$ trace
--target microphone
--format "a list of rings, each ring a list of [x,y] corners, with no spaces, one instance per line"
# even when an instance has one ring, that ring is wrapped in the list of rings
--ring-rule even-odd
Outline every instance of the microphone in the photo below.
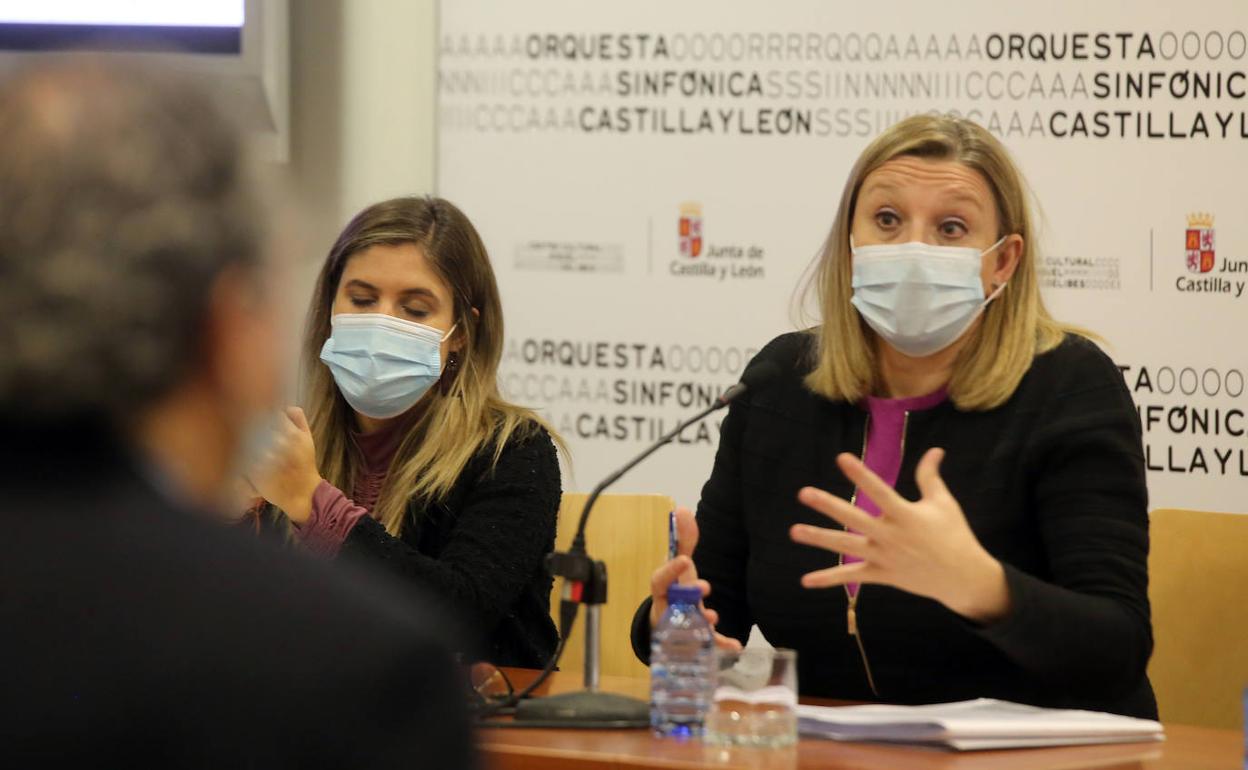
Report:
[[[573,552],[584,551],[584,532],[591,509],[598,496],[608,487],[663,446],[672,442],[686,429],[715,412],[730,405],[736,399],[748,392],[763,388],[780,375],[779,365],[772,361],[759,361],[747,367],[740,381],[729,387],[708,407],[683,421],[634,458],[602,480],[591,492],[582,511],[571,549]]]
[[[747,367],[740,381],[729,388],[719,397],[718,401],[721,406],[726,406],[738,397],[749,391],[762,389],[781,374],[779,366],[774,361],[759,361]]]
[[[515,707],[515,724],[522,726],[573,726],[593,728],[621,728],[646,726],[649,722],[649,704],[636,699],[599,691],[600,610],[607,598],[606,563],[592,559],[586,551],[585,528],[593,505],[604,490],[663,446],[675,440],[682,431],[749,392],[761,390],[780,375],[780,368],[772,361],[760,361],[748,366],[740,381],[728,388],[710,405],[682,422],[624,465],[604,478],[591,492],[582,510],[574,538],[568,551],[547,554],[546,565],[551,575],[564,578],[564,595],[560,609],[560,642],[543,671],[521,692],[508,699]],[[584,690],[524,701],[545,680],[558,664],[580,604],[587,604],[584,668]]]

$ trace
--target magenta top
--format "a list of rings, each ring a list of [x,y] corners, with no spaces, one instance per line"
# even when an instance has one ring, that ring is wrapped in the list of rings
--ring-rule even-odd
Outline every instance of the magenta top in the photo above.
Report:
[[[873,397],[867,397],[866,405],[869,415],[867,438],[863,463],[892,488],[896,486],[903,455],[906,417],[908,413],[930,409],[944,402],[947,396],[945,389],[922,396],[896,399]],[[877,504],[864,492],[858,491],[855,506],[877,518],[881,512]],[[859,583],[850,583],[846,585],[850,596],[856,596],[859,587]],[[860,561],[857,557],[844,555],[842,561],[848,563]]]
[[[309,550],[328,557],[334,557],[357,521],[372,512],[389,471],[391,462],[410,424],[410,420],[397,420],[393,423],[369,435],[352,431],[351,438],[362,454],[363,461],[362,472],[354,482],[351,499],[338,488],[323,480],[314,491],[310,517],[298,530],[300,539]]]

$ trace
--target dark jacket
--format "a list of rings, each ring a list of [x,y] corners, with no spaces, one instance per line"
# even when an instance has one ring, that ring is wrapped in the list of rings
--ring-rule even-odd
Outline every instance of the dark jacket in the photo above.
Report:
[[[415,585],[424,586],[449,602],[486,641],[486,648],[473,655],[503,666],[542,668],[556,647],[558,635],[548,610],[552,581],[544,566],[544,556],[553,550],[561,491],[560,471],[554,445],[547,431],[538,430],[523,438],[509,441],[493,465],[494,446],[482,450],[469,463],[443,502],[425,506],[415,501],[409,508],[407,521],[399,538],[389,535],[377,520],[365,516],[351,529],[340,552],[342,558],[374,565]]]
[[[962,412],[949,403],[910,415],[897,491],[909,500],[919,498],[914,472],[919,458],[933,446],[948,450],[940,472],[982,545],[1004,564],[1013,607],[1007,618],[984,628],[970,623],[935,601],[880,585],[864,585],[856,608],[861,640],[879,692],[870,691],[858,645],[847,631],[845,590],[806,590],[798,584],[802,574],[835,565],[838,555],[792,543],[788,532],[793,523],[838,526],[796,502],[798,488],[811,484],[848,500],[854,491],[833,462],[838,452],[862,453],[867,413],[858,406],[819,397],[802,384],[814,361],[813,336],[796,332],[776,338],[757,357],[780,365],[784,375],[761,392],[735,402],[725,420],[714,468],[697,510],[700,538],[693,560],[714,589],[706,603],[720,613],[719,631],[743,641],[755,622],[771,644],[798,650],[800,689],[808,695],[917,704],[988,696],[1053,707],[1080,707],[1155,718],[1158,710],[1144,670],[1153,647],[1147,589],[1148,515],[1140,423],[1118,368],[1093,342],[1074,336],[1036,359],[1014,394],[1003,406],[983,412]],[[632,641],[639,656],[648,657],[648,604],[637,614]]]
[[[7,450],[0,466],[0,767],[398,767],[473,767],[465,704],[466,683],[452,660],[446,624],[419,599],[225,526],[162,495],[120,444],[92,426],[31,430],[2,425]]]

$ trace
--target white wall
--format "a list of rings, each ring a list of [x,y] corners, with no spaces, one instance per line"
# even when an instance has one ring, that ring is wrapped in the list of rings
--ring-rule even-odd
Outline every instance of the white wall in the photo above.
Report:
[[[435,167],[436,0],[291,0],[291,185],[304,212],[301,236],[308,264],[318,266],[342,225],[352,214],[372,202],[403,194],[421,194],[433,191]]]

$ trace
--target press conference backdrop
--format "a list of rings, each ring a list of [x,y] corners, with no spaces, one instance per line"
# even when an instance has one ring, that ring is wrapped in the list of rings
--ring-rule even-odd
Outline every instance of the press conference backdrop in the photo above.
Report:
[[[572,490],[586,487],[735,381],[752,355],[772,337],[805,322],[795,312],[795,293],[825,237],[852,162],[872,137],[906,115],[933,110],[967,116],[983,124],[1010,148],[1032,186],[1041,213],[1039,273],[1052,312],[1103,334],[1142,415],[1152,506],[1245,512],[1248,506],[1248,193],[1248,17],[1242,0],[1007,3],[991,0],[830,3],[817,0],[585,3],[551,0],[515,3],[454,0],[440,8],[438,188],[479,224],[502,286],[508,324],[502,383],[509,398],[539,408],[568,439],[576,462]],[[713,418],[620,484],[619,491],[660,492],[692,505],[711,466],[720,423]]]

